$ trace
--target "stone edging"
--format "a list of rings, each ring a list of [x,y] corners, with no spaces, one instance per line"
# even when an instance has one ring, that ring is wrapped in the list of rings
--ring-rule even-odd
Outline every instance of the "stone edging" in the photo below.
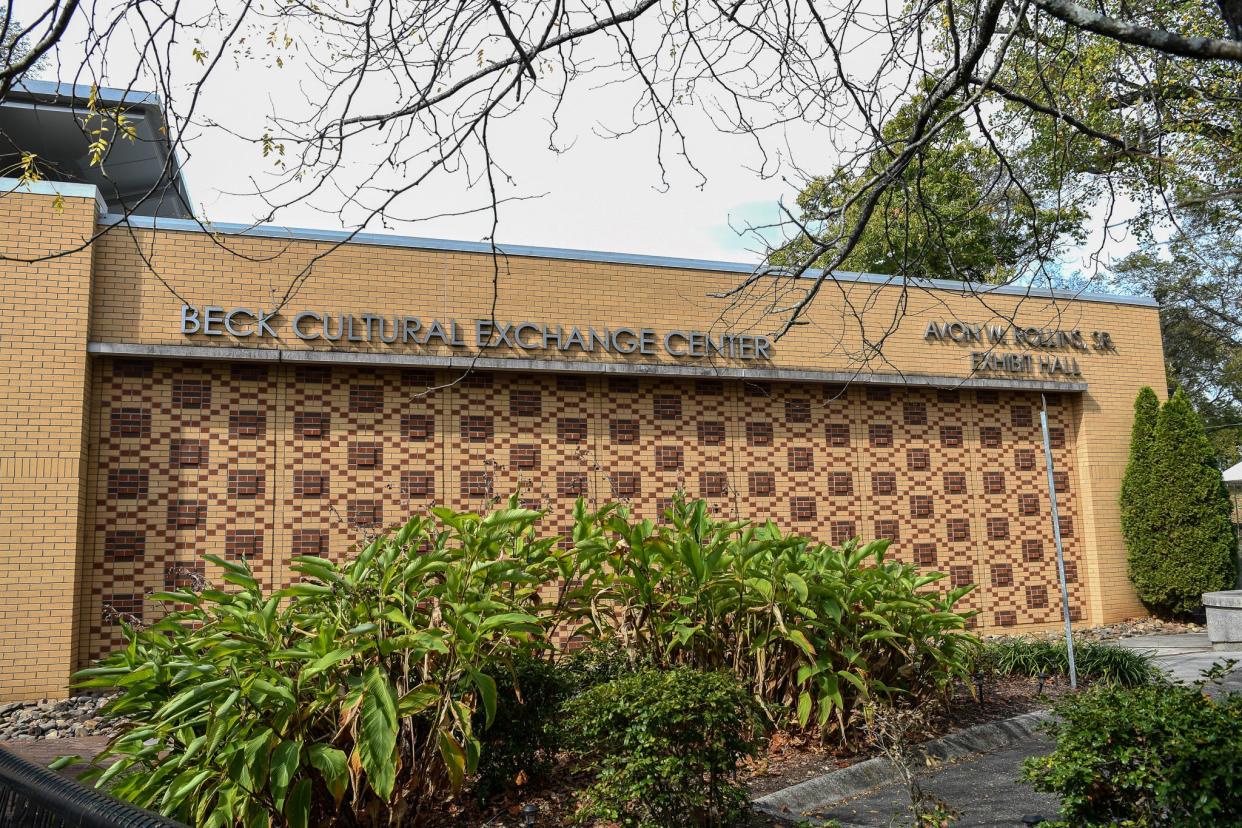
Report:
[[[898,781],[898,775],[886,757],[876,757],[837,771],[832,772],[760,797],[752,802],[755,811],[786,820],[827,808],[887,783]],[[1053,717],[1049,710],[1041,710],[998,721],[980,724],[926,743],[921,749],[923,756],[944,760],[951,760],[969,755],[989,752],[1009,746],[1033,733],[1039,725]]]

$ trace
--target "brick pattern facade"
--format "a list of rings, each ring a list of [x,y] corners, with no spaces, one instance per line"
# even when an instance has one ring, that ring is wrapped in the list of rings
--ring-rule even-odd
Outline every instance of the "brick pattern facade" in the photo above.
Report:
[[[454,385],[448,372],[335,367],[308,374],[287,366],[249,366],[243,374],[222,363],[103,359],[95,373],[97,458],[90,472],[89,590],[79,657],[93,659],[121,643],[120,619],[150,621],[159,610],[143,596],[215,574],[203,566],[202,553],[247,559],[267,588],[287,585],[292,555],[317,553],[339,561],[363,538],[435,503],[478,511],[518,490],[527,506],[546,510],[544,532],[568,533],[575,496],[625,502],[636,516],[658,519],[677,491],[706,498],[721,515],[775,520],[787,529],[837,543],[854,536],[892,538],[895,557],[953,575],[943,585],[977,584],[967,601],[984,628],[1054,623],[1059,616],[1054,553],[1035,394],[848,388],[804,384],[642,380],[479,372]],[[1050,409],[1052,425],[1070,435],[1054,453],[1064,527],[1076,522],[1073,401],[1067,398]],[[1064,541],[1071,572],[1077,573],[1081,542],[1072,529]],[[1085,586],[1077,577],[1071,587],[1072,611],[1081,617]],[[117,418],[144,424],[138,429],[114,429]],[[1026,451],[1040,458],[1032,467],[1015,460]],[[947,437],[936,423],[956,424]]]
[[[995,323],[1108,333],[1116,348],[1068,353],[1081,365],[1080,388],[1053,411],[1076,616],[1088,623],[1110,623],[1142,612],[1127,575],[1117,504],[1136,392],[1165,385],[1158,317],[1152,305],[995,292],[985,298],[948,288],[833,280],[765,362],[735,358],[491,349],[484,358],[586,360],[589,374],[499,373],[429,395],[424,390],[453,377],[415,368],[432,360],[468,358],[474,319],[525,320],[594,328],[769,332],[782,321],[766,315],[770,296],[732,303],[715,297],[739,282],[739,272],[660,262],[524,252],[499,259],[448,244],[422,248],[415,242],[334,245],[284,232],[214,238],[193,228],[102,232],[91,189],[71,184],[62,199],[46,187],[30,194],[8,179],[0,188],[0,338],[0,650],[0,701],[65,695],[70,670],[117,638],[117,617],[150,617],[149,592],[214,576],[200,552],[249,558],[266,584],[285,583],[293,554],[343,555],[351,542],[431,502],[478,506],[521,485],[528,502],[552,509],[545,529],[564,529],[574,496],[627,499],[640,514],[655,515],[679,487],[738,514],[774,517],[789,527],[838,543],[855,535],[892,537],[895,553],[947,573],[954,584],[975,583],[985,629],[1053,625],[1059,611],[1034,394],[1017,392],[921,390],[920,381],[940,385],[998,376],[971,374],[971,343],[928,341],[923,332],[931,322]],[[379,312],[459,321],[467,345],[298,340],[288,331],[293,312],[305,309],[345,313]],[[266,309],[293,284],[297,285],[275,337],[183,336],[177,324],[183,303]],[[710,376],[716,368],[827,372],[860,379],[843,397],[839,388],[781,383],[751,387]],[[221,359],[198,363],[90,357],[95,349],[221,349]],[[326,358],[390,364],[388,369],[329,367],[303,360],[308,350]],[[634,379],[655,369],[704,372],[698,380]],[[872,371],[909,390],[862,384]],[[234,359],[255,347],[279,364]],[[1018,382],[1072,379],[1035,370]],[[1040,347],[1007,345],[1039,360]]]

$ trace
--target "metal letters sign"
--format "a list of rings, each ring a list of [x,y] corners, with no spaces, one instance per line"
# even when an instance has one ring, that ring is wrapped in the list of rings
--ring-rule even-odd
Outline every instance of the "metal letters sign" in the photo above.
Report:
[[[970,353],[971,371],[978,373],[1032,374],[1036,372],[1051,377],[1082,377],[1082,372],[1076,355],[1094,352],[1115,354],[1116,348],[1108,331],[1091,331],[1090,344],[1079,329],[1067,330],[1006,325],[982,325],[959,322],[933,322],[928,323],[924,336],[925,343],[952,343],[978,347]],[[1002,351],[1012,347],[1041,351],[1038,355],[1025,352]]]
[[[466,327],[457,321],[427,320],[412,316],[365,313],[358,315],[301,310],[290,318],[289,329],[294,337],[307,342],[384,344],[420,347],[479,348],[509,348],[520,351],[635,354],[648,356],[663,353],[679,358],[703,358],[715,356],[745,360],[770,360],[773,343],[767,336],[672,329],[662,334],[653,329],[626,326],[600,329],[531,322],[502,322],[476,318]],[[179,329],[183,335],[230,336],[239,339],[279,338],[284,316],[277,312],[266,312],[261,309],[182,305]]]

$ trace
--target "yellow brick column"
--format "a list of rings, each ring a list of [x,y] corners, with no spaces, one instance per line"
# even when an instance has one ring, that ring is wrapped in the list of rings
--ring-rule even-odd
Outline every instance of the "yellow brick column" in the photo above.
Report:
[[[78,577],[84,533],[87,406],[89,402],[89,367],[87,353],[92,274],[92,247],[36,262],[18,261],[59,253],[87,242],[96,228],[97,190],[90,185],[40,184],[19,187],[15,180],[0,179],[0,300],[0,534],[0,701],[65,696],[74,663]]]
[[[1090,390],[1082,396],[1077,434],[1080,518],[1088,588],[1088,621],[1092,624],[1110,624],[1146,613],[1128,577],[1126,549],[1121,531],[1119,499],[1121,483],[1128,460],[1134,400],[1142,386],[1151,386],[1162,401],[1167,395],[1159,314],[1155,307],[1117,305],[1109,322],[1116,349],[1108,369],[1097,366],[1089,378]]]

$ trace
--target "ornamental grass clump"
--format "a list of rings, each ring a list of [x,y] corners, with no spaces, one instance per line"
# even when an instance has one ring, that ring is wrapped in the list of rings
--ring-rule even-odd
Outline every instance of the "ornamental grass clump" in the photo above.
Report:
[[[1055,640],[1015,637],[985,642],[980,649],[977,664],[978,669],[998,675],[1040,676],[1068,675],[1068,655],[1064,640]],[[1162,675],[1148,654],[1104,642],[1075,642],[1075,662],[1078,676],[1085,681],[1112,686],[1125,687],[1141,686],[1155,681]]]

